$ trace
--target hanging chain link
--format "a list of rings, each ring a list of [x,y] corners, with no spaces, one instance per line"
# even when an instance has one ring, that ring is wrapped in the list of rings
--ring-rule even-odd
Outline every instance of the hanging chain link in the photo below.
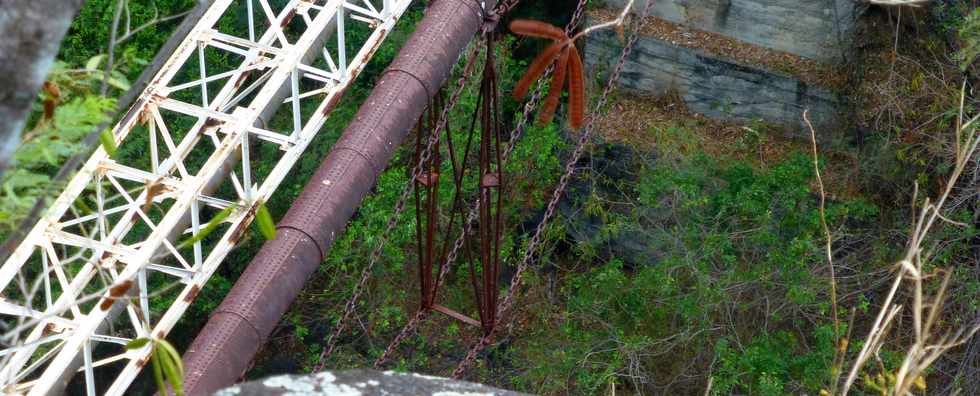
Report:
[[[436,291],[442,286],[450,269],[456,261],[464,245],[467,236],[472,233],[481,207],[481,201],[478,197],[469,211],[463,226],[462,232],[456,239],[438,275],[436,283]],[[519,119],[517,124],[511,131],[507,146],[501,156],[501,162],[505,163],[515,148],[517,142],[526,130],[528,121],[532,119],[531,115],[537,109],[544,92],[542,85],[538,85],[523,108],[523,115]],[[395,338],[390,343],[383,354],[375,360],[373,367],[377,369],[393,356],[396,349],[418,326],[426,317],[428,312],[420,309],[406,324]],[[573,32],[584,14],[586,0],[580,0],[570,22],[566,26],[565,31],[569,36]],[[504,15],[516,6],[521,0],[513,0],[500,3],[497,9],[498,15]],[[546,80],[554,69],[554,65],[550,65],[540,79]]]
[[[507,0],[499,3],[496,10],[499,15],[504,15],[508,13],[520,3],[520,0]]]
[[[633,46],[638,39],[638,33],[641,23],[635,23],[629,38],[624,47],[621,55],[591,115],[587,124],[578,140],[576,148],[566,164],[564,173],[560,179],[557,187],[553,194],[542,219],[528,244],[523,257],[517,268],[513,277],[511,286],[498,308],[497,323],[493,332],[484,336],[474,345],[452,373],[453,378],[461,378],[470,365],[474,362],[480,352],[489,345],[495,332],[514,303],[516,293],[520,287],[525,272],[532,261],[543,238],[546,227],[553,216],[558,204],[575,172],[576,166],[582,155],[591,136],[597,116],[606,103],[609,95],[614,88]],[[648,15],[651,6],[654,2],[649,0],[641,15]]]
[[[373,268],[382,256],[385,244],[400,220],[400,216],[412,194],[412,187],[425,171],[424,165],[431,155],[442,130],[447,127],[449,114],[458,103],[466,84],[474,70],[474,61],[478,56],[480,46],[473,44],[466,55],[467,62],[457,82],[457,87],[443,109],[438,122],[424,149],[413,168],[411,180],[406,185],[394,207],[387,221],[384,232],[380,235],[380,239],[371,254],[367,265],[362,271],[359,281],[355,286],[350,300],[346,303],[344,312],[337,323],[334,330],[318,358],[317,363],[314,367],[314,372],[322,371],[326,360],[332,353],[340,336],[346,329],[348,320],[356,309],[356,305],[366,286],[372,274]]]

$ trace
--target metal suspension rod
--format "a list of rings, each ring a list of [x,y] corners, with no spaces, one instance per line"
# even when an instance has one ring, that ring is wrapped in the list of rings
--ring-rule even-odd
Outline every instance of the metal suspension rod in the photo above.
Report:
[[[497,322],[490,333],[486,334],[472,346],[466,356],[458,364],[452,373],[452,378],[461,378],[468,368],[476,359],[479,353],[489,345],[495,333],[502,323],[505,314],[510,312],[523,279],[523,275],[538,253],[538,249],[543,242],[544,232],[556,209],[559,202],[576,170],[575,166],[584,152],[586,145],[590,141],[597,115],[605,105],[610,93],[614,88],[623,69],[624,64],[639,36],[640,23],[636,23],[633,28],[624,46],[620,57],[615,67],[608,77],[607,82],[577,142],[576,147],[565,166],[565,169],[549,202],[541,221],[538,225],[516,269],[510,288],[498,307]],[[640,15],[648,15],[654,1],[649,1]]]
[[[473,204],[463,222],[463,230],[452,245],[442,262],[444,266],[440,270],[439,277],[436,282],[437,290],[444,282],[449,269],[457,260],[462,251],[465,255],[469,251],[468,244],[469,240],[466,236],[470,234],[476,222],[481,205],[479,198]],[[511,131],[507,145],[503,151],[501,158],[504,162],[514,149],[518,140],[523,136],[527,123],[540,103],[542,91],[540,84],[523,107],[523,116],[519,118],[517,125]],[[380,368],[393,356],[398,346],[413,333],[426,317],[426,312],[420,311],[409,320],[399,333],[391,342],[384,353],[374,362],[373,367]],[[580,1],[571,19],[565,28],[566,33],[572,32],[581,20],[584,13],[586,1]],[[519,0],[511,0],[506,2],[501,2],[497,9],[501,15],[507,12],[519,3]],[[553,70],[551,65],[543,75],[542,79],[547,79]]]

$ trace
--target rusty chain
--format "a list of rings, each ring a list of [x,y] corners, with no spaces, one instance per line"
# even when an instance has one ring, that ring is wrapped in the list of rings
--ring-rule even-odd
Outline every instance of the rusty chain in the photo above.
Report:
[[[334,330],[321,353],[314,368],[314,372],[322,371],[326,358],[330,356],[341,334],[346,330],[347,322],[355,310],[357,302],[362,294],[372,273],[373,268],[380,259],[389,237],[400,220],[400,216],[412,194],[412,186],[424,172],[424,165],[430,156],[442,130],[447,126],[449,114],[458,103],[466,84],[474,70],[474,61],[478,56],[480,46],[474,45],[469,50],[466,56],[467,61],[457,82],[457,87],[443,109],[438,122],[423,151],[420,155],[412,171],[412,176],[396,203],[377,244],[371,254],[367,265],[362,271],[359,282],[355,285],[351,299],[346,303],[344,312],[337,323]]]
[[[466,236],[471,234],[481,206],[480,198],[477,198],[469,211],[463,227],[462,233],[457,237],[438,275],[436,283],[436,290],[439,290],[452,266],[455,262],[465,242]],[[532,114],[539,105],[543,92],[543,85],[538,85],[523,108],[523,116],[519,118],[518,122],[510,134],[507,146],[501,156],[504,164],[515,148],[518,140],[524,133]],[[417,326],[426,318],[428,311],[420,310],[406,324],[399,333],[390,343],[382,355],[375,360],[373,368],[380,368],[394,353],[396,348],[416,330]],[[565,29],[566,34],[570,35],[575,29],[584,13],[586,1],[581,0]],[[515,7],[521,0],[512,0],[500,3],[497,9],[498,15],[503,15]],[[550,65],[540,78],[545,81],[554,69],[554,65]]]
[[[560,179],[557,188],[553,193],[543,217],[534,234],[528,243],[525,253],[514,274],[511,286],[498,308],[497,325],[493,327],[494,331],[484,336],[474,345],[452,373],[453,378],[461,378],[467,369],[476,359],[478,354],[490,344],[493,336],[514,302],[516,293],[522,283],[523,275],[534,258],[537,248],[541,243],[546,227],[553,216],[558,204],[575,172],[577,162],[579,161],[592,134],[597,115],[604,106],[622,71],[626,60],[638,38],[638,33],[641,23],[635,23],[630,36],[623,49],[622,54],[609,78],[605,87],[586,126],[578,140],[576,148],[566,164],[565,172]],[[654,2],[649,0],[641,15],[648,15],[651,6]]]

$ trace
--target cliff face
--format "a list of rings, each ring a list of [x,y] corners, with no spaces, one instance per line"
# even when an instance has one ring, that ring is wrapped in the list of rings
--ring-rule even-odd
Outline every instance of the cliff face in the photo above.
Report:
[[[658,0],[653,5],[651,15],[644,18],[640,38],[627,61],[619,84],[626,89],[645,95],[662,95],[676,92],[690,111],[721,120],[740,122],[760,121],[809,137],[809,132],[802,118],[805,109],[823,138],[841,131],[849,118],[846,104],[841,93],[846,87],[843,68],[851,57],[854,30],[857,23],[858,6],[851,0],[806,1],[792,0]],[[600,31],[588,37],[585,47],[586,66],[591,75],[604,75],[616,62],[623,43],[613,31]],[[591,11],[589,15],[593,22],[611,18],[612,11],[623,6],[627,0],[606,0],[604,9]],[[646,0],[637,0],[633,10],[642,10]]]
[[[662,95],[674,91],[681,97],[689,110],[712,118],[742,122],[759,120],[802,133],[807,132],[801,116],[805,109],[809,110],[810,119],[819,130],[831,130],[840,126],[843,103],[831,89],[812,85],[792,76],[710,55],[701,50],[679,46],[651,37],[642,37],[636,44],[624,67],[619,83],[624,88],[645,94]],[[589,37],[585,50],[586,68],[594,73],[602,74],[614,65],[621,50],[621,45],[614,32],[603,31]]]
[[[824,62],[839,62],[848,53],[858,14],[858,2],[851,0],[668,0],[637,0],[634,10],[642,10],[647,1],[654,1],[650,16],[699,29],[725,35],[744,42]],[[629,1],[625,0],[604,0],[607,7],[620,9]]]

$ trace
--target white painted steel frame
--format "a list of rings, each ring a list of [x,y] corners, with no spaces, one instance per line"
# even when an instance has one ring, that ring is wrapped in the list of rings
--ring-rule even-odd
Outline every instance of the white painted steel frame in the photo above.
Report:
[[[278,11],[266,0],[217,0],[206,12],[138,100],[133,111],[111,130],[121,152],[127,147],[127,136],[140,125],[149,142],[147,165],[122,164],[99,147],[0,270],[0,392],[45,395],[78,371],[82,371],[88,395],[96,394],[95,371],[109,367],[115,377],[106,394],[122,395],[149,358],[150,346],[128,351],[122,346],[136,337],[165,338],[251,221],[258,205],[266,202],[326,120],[330,108],[362,69],[408,6],[411,0],[291,0]],[[252,170],[250,140],[278,145],[281,157],[262,182],[258,181]],[[204,207],[213,207],[212,212],[233,206],[231,214],[223,220],[221,239],[193,242],[190,253],[178,243],[207,228]],[[260,117],[264,110],[281,105],[275,99],[282,88],[289,90],[285,105],[292,114],[289,131],[279,132],[266,128]],[[348,58],[345,22],[364,24],[373,32],[352,58]],[[243,58],[240,67],[209,75],[205,58],[208,50]],[[245,9],[248,36],[244,38],[218,31],[219,19]],[[235,202],[209,193],[220,178],[234,186]],[[151,272],[174,278],[164,290],[147,290]],[[189,171],[190,153],[204,150],[211,152],[196,172]],[[164,115],[164,111],[195,122],[181,137],[174,132],[182,128]],[[187,64],[198,68],[197,80],[180,83],[175,81]],[[305,27],[295,42],[290,42],[285,28],[300,18]],[[323,69],[303,62],[305,55],[312,50],[320,50]],[[304,121],[300,102],[321,99],[315,110]],[[169,307],[154,321],[150,304],[159,300]],[[137,223],[149,233],[136,242],[127,239]],[[337,42],[314,49],[319,37],[334,34]],[[172,93],[194,90],[198,98],[177,100]],[[106,356],[96,360],[92,351],[114,344]],[[207,84],[226,80],[217,94]],[[252,73],[262,73],[245,86],[239,86]],[[302,92],[300,81],[318,87]],[[95,208],[85,208],[87,199]],[[125,315],[120,326],[117,315]],[[247,106],[238,105],[251,97]]]

